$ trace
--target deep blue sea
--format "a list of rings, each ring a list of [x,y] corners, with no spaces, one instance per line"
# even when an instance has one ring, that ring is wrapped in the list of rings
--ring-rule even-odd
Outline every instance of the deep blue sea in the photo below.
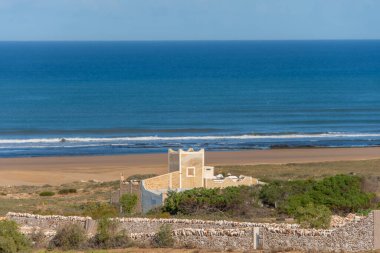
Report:
[[[246,41],[190,42],[0,42],[0,157],[46,156],[59,155],[98,155],[161,152],[165,152],[167,148],[190,147],[218,150],[262,149],[288,147],[326,147],[380,146],[380,41]]]

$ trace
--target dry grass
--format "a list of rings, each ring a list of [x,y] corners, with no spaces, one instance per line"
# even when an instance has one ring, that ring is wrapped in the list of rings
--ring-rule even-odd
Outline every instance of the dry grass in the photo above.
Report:
[[[312,163],[300,163],[278,164],[247,165],[229,166],[216,166],[216,173],[230,173],[234,175],[243,175],[256,177],[264,181],[277,179],[282,180],[300,179],[319,178],[340,174],[347,174],[351,173],[363,176],[374,177],[380,177],[380,159],[373,160],[351,161],[322,162]]]
[[[43,186],[22,186],[0,187],[0,216],[4,215],[8,212],[26,212],[40,214],[78,215],[82,214],[82,210],[81,205],[88,202],[109,202],[110,192],[117,188],[119,184],[118,181],[104,182],[105,183],[89,181],[91,182],[76,182],[59,186],[51,186],[47,185]],[[64,195],[58,194],[58,190],[72,188],[77,190],[77,193]],[[38,196],[41,191],[51,191],[57,193],[53,196],[49,197]]]

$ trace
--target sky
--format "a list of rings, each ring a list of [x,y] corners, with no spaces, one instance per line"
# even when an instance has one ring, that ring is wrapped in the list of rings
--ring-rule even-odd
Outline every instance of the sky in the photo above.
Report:
[[[304,40],[327,39],[380,39],[380,0],[0,0],[0,41],[61,40]]]

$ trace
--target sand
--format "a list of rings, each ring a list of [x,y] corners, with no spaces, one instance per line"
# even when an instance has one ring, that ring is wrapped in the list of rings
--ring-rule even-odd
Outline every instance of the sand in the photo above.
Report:
[[[120,173],[124,173],[126,177],[136,174],[162,174],[167,172],[167,154],[140,154],[136,155],[100,156],[60,157],[9,158],[0,158],[0,185],[41,185],[45,184],[56,185],[75,181],[88,180],[110,181],[119,179]],[[206,165],[242,165],[265,164],[297,163],[312,162],[355,160],[363,160],[380,158],[380,147],[373,148],[323,148],[256,150],[229,152],[206,152]]]

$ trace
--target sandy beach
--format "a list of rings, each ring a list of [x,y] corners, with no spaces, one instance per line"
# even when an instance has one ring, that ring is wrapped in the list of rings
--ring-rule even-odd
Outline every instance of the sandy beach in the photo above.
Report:
[[[0,185],[41,185],[46,184],[57,185],[70,182],[84,180],[94,180],[106,181],[117,180],[121,172],[126,176],[137,174],[164,174],[167,170],[167,154],[140,154],[136,155],[106,156],[55,157],[13,158],[0,158]],[[295,163],[354,160],[363,160],[380,158],[380,147],[374,148],[329,148],[307,149],[288,149],[258,150],[227,152],[206,152],[206,161],[207,165],[241,165]]]

